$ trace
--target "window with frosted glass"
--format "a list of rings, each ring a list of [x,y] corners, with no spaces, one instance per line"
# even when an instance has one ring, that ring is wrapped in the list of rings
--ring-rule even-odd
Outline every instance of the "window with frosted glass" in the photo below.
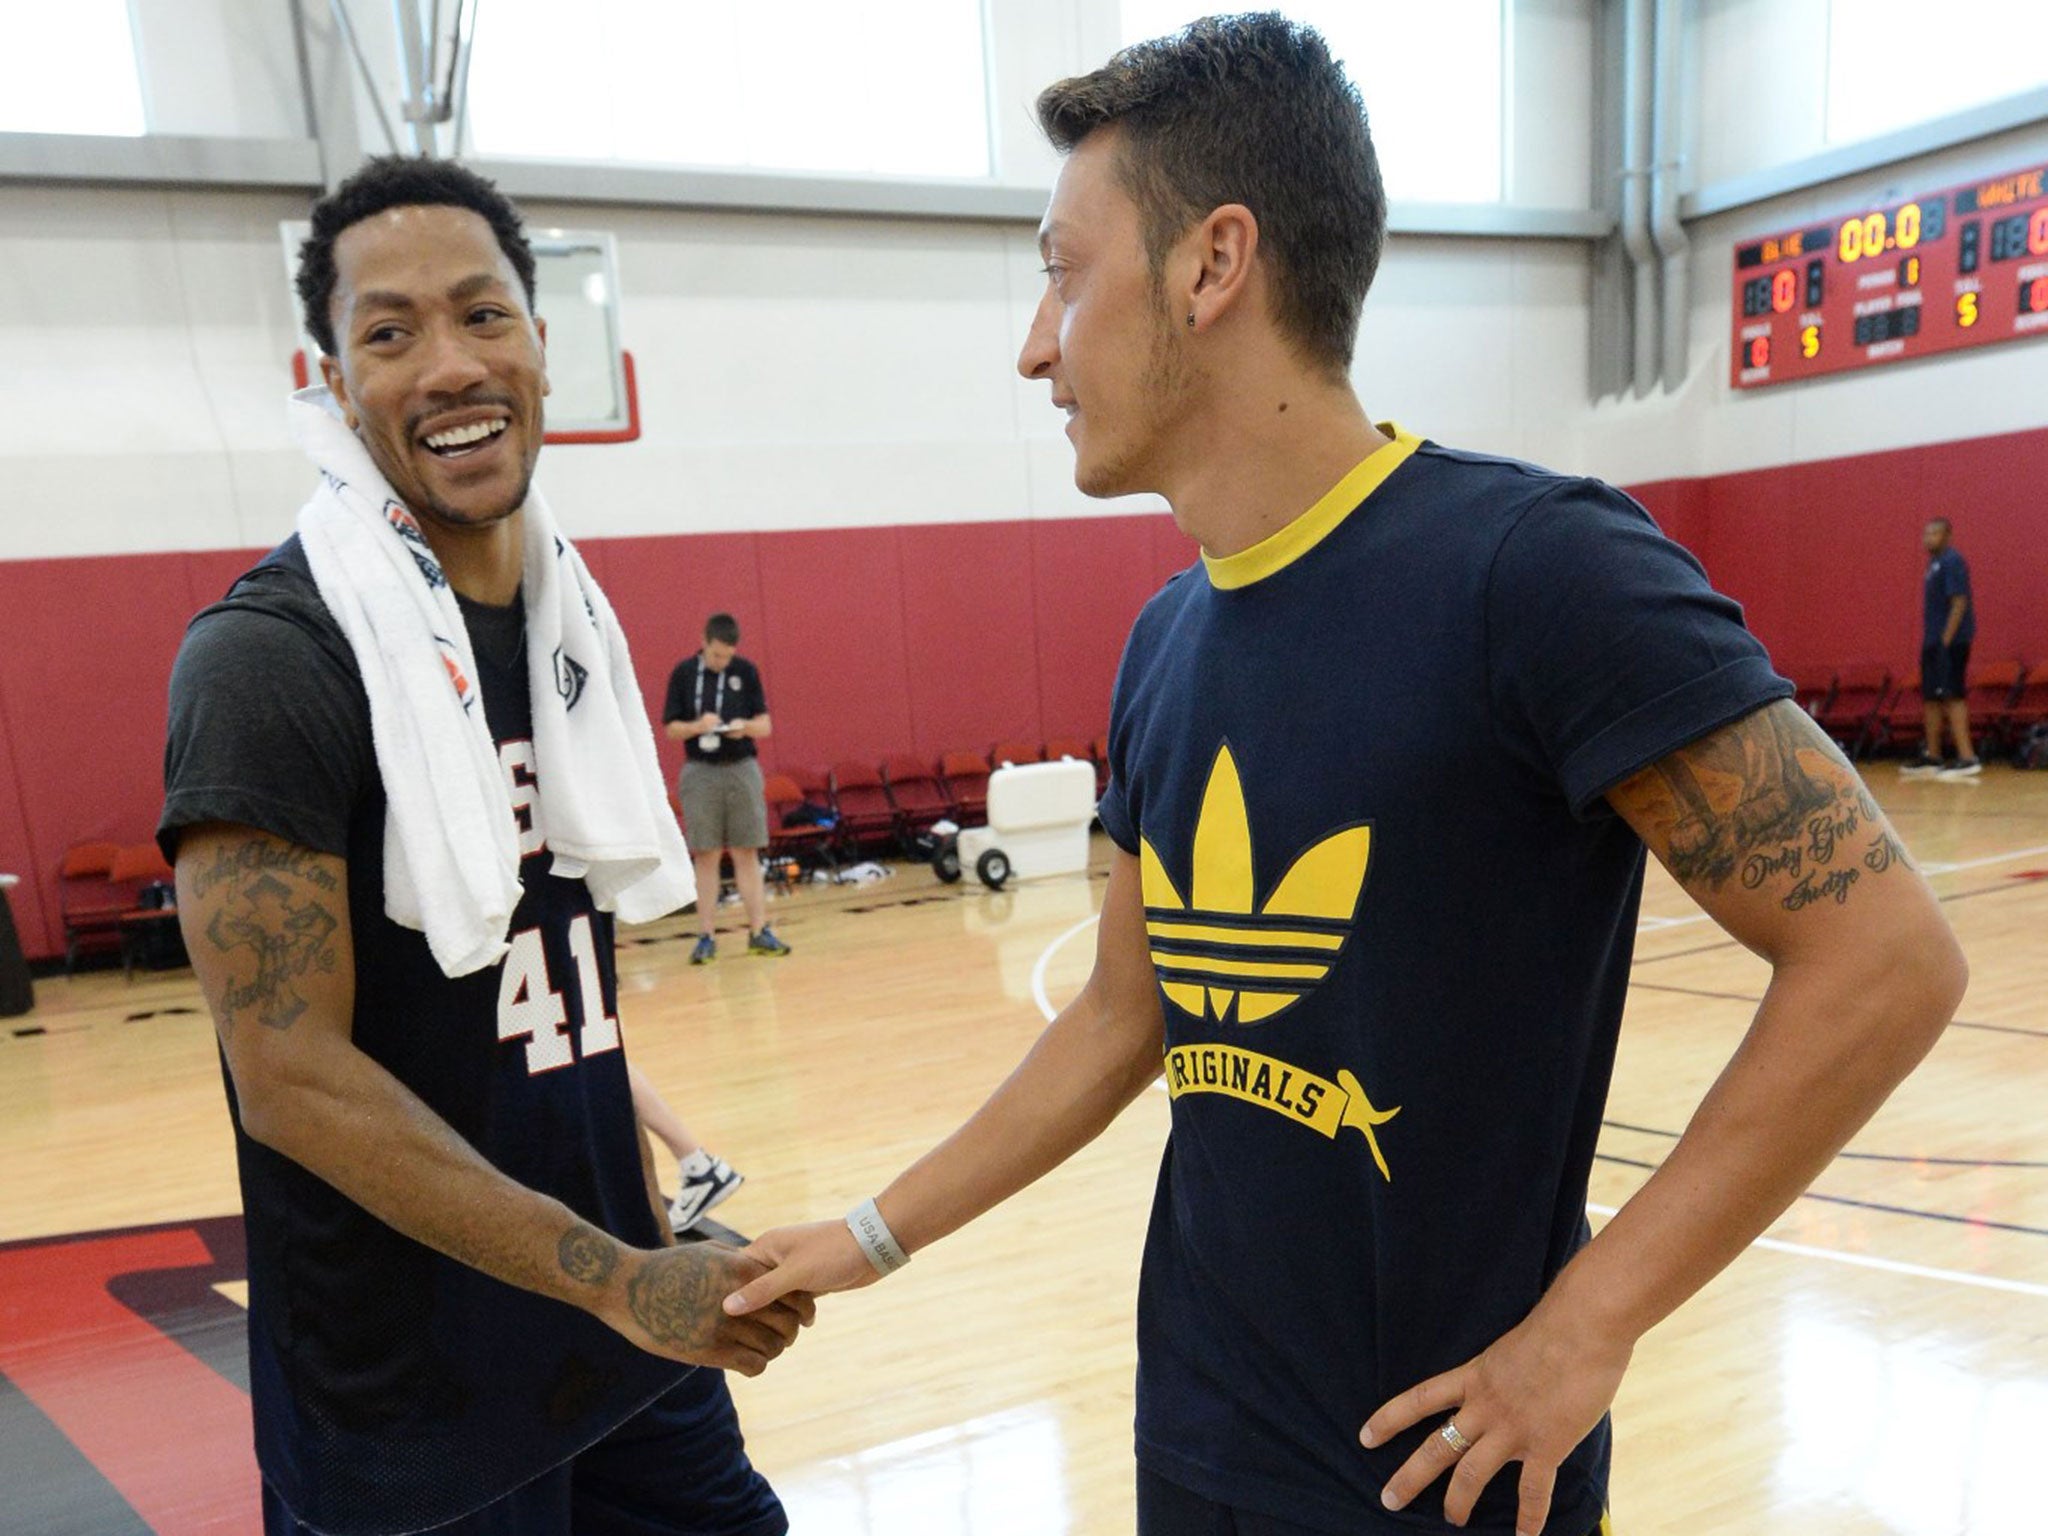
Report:
[[[136,136],[146,129],[127,0],[41,0],[8,8],[0,50],[0,132],[34,132]]]
[[[1829,142],[1849,144],[2048,84],[2048,0],[1972,0],[1965,21],[1934,36],[1928,32],[1929,10],[1923,0],[1832,0],[1829,12],[1826,131]]]
[[[468,150],[479,155],[915,177],[984,177],[990,169],[982,6],[960,0],[896,0],[881,9],[830,0],[766,0],[745,6],[689,0],[493,0],[480,11],[471,72]]]
[[[1426,201],[1491,202],[1501,199],[1505,57],[1502,0],[1432,0],[1426,5],[1400,0],[1297,0],[1269,7],[1319,30],[1362,95],[1389,198]],[[1219,8],[1173,0],[1121,0],[1121,33],[1125,43],[1163,35]]]

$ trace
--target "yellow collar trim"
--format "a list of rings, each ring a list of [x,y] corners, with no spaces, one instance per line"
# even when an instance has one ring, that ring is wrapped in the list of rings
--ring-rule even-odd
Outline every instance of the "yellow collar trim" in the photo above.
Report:
[[[1312,550],[1400,467],[1423,441],[1390,422],[1379,424],[1379,430],[1393,439],[1363,459],[1302,515],[1260,542],[1235,554],[1218,558],[1203,552],[1202,559],[1212,586],[1230,591],[1251,585],[1280,571]]]

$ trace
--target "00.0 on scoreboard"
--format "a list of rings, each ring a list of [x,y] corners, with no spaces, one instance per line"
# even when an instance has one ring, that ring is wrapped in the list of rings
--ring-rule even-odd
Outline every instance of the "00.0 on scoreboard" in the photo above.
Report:
[[[1752,388],[2048,332],[2048,165],[1902,200],[1840,219],[1745,242],[1736,249],[1730,383]]]

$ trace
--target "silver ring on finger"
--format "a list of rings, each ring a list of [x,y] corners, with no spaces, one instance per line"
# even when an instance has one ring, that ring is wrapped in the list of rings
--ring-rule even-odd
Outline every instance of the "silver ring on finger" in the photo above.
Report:
[[[1460,1430],[1452,1419],[1447,1419],[1437,1432],[1437,1436],[1458,1456],[1462,1456],[1472,1448],[1473,1442]]]

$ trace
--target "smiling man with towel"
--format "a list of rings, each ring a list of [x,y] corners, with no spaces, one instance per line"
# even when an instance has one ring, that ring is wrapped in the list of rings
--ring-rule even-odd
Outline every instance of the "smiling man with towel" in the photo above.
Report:
[[[267,1532],[771,1536],[787,1529],[779,1501],[748,1462],[720,1367],[756,1374],[793,1339],[809,1300],[761,1320],[726,1318],[718,1300],[763,1268],[743,1252],[710,1243],[666,1247],[633,1115],[615,988],[613,919],[649,920],[689,902],[694,890],[625,642],[611,608],[531,481],[543,434],[545,324],[533,315],[534,265],[517,210],[488,182],[453,164],[397,157],[373,161],[316,207],[297,282],[326,383],[290,402],[291,429],[321,475],[296,532],[192,623],[172,680],[163,845],[177,867],[181,922],[223,1046],[249,1238],[251,1384]]]

